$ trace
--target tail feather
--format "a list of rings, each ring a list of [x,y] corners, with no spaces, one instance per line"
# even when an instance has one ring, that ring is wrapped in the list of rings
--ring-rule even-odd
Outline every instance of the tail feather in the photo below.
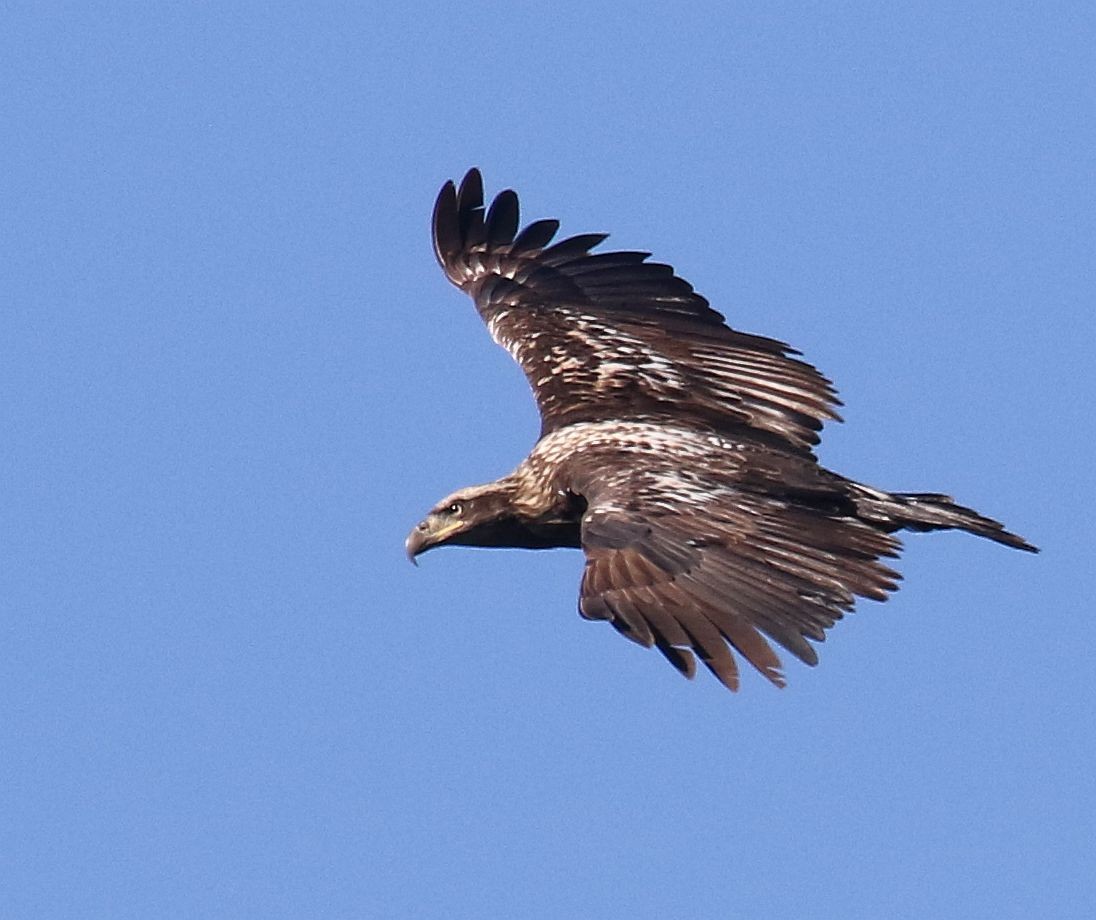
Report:
[[[890,496],[900,507],[891,509],[891,517],[897,527],[919,531],[927,531],[943,529],[959,529],[1019,549],[1031,552],[1039,552],[1037,548],[1019,536],[1010,532],[1000,523],[954,501],[950,496],[936,493],[894,493]]]

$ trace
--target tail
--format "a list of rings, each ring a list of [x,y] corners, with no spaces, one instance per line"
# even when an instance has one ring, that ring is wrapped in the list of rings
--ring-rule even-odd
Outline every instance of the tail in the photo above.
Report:
[[[1019,536],[1006,530],[1002,524],[954,501],[950,496],[936,493],[889,493],[853,482],[851,494],[859,516],[888,532],[904,529],[923,531],[950,529],[962,530],[1008,546],[1030,552],[1039,552],[1037,548]]]
[[[1019,536],[1006,530],[1002,524],[955,502],[950,496],[933,493],[892,493],[885,513],[892,529],[908,529],[916,531],[929,531],[945,529],[957,529],[981,536],[1002,544],[1029,552],[1039,552],[1037,548]]]

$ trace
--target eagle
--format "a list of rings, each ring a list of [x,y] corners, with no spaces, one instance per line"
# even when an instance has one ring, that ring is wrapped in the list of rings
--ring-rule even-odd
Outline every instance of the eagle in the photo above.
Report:
[[[819,660],[813,644],[862,597],[882,601],[896,588],[900,575],[881,560],[899,555],[898,531],[962,530],[1027,552],[1038,550],[1003,525],[939,493],[890,492],[864,485],[823,468],[814,452],[824,421],[840,420],[834,384],[783,342],[733,329],[671,266],[649,261],[650,252],[595,250],[608,234],[582,234],[556,241],[558,220],[538,220],[519,230],[519,202],[514,190],[501,191],[485,209],[481,172],[473,167],[459,184],[444,183],[432,212],[434,254],[448,279],[472,298],[494,341],[506,349],[524,371],[542,418],[540,436],[528,457],[499,481],[461,489],[439,501],[406,540],[409,559],[440,545],[527,548],[578,547],[585,555],[578,611],[586,619],[606,621],[630,641],[658,649],[681,674],[692,679],[698,659],[732,692],[740,686],[736,653],[776,686],[785,686],[783,667],[769,640],[810,666]]]

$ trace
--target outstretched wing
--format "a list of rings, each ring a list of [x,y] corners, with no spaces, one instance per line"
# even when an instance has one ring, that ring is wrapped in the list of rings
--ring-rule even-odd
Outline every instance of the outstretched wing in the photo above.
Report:
[[[668,463],[636,470],[636,457],[621,457],[622,475],[605,472],[616,463],[605,456],[585,487],[588,506],[581,525],[581,543],[586,555],[579,610],[586,618],[607,620],[623,635],[647,647],[656,646],[681,673],[691,678],[695,672],[694,652],[730,690],[738,689],[739,675],[732,648],[777,686],[785,684],[780,662],[766,636],[811,666],[817,663],[817,654],[807,640],[823,641],[825,631],[853,607],[856,595],[884,601],[900,577],[879,561],[882,556],[897,556],[899,540],[841,512],[842,495],[835,491],[831,500],[821,490],[807,501],[738,487],[696,469],[676,470]]]
[[[501,192],[485,212],[481,175],[473,168],[457,188],[449,181],[441,190],[434,209],[433,236],[436,255],[448,278],[472,297],[493,338],[513,355],[531,384],[542,417],[542,435],[572,422],[617,418],[661,418],[692,421],[727,433],[749,429],[763,437],[777,437],[784,446],[809,454],[825,419],[836,419],[838,401],[831,383],[810,365],[791,356],[797,352],[779,341],[734,331],[669,265],[648,262],[646,252],[590,252],[607,237],[603,234],[578,235],[550,245],[560,224],[554,220],[539,220],[519,231],[518,196],[511,190]]]

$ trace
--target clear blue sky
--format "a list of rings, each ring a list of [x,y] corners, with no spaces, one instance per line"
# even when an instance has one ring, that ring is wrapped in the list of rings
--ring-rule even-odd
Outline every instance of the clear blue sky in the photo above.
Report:
[[[1096,20],[1093,4],[698,3],[647,7],[584,1],[547,4],[303,4],[15,4],[0,35],[0,470],[0,918],[954,918],[1087,917],[1096,898],[1095,683],[1092,655],[1094,327]],[[740,328],[789,340],[839,384],[848,424],[829,426],[820,454],[827,465],[883,488],[948,491],[1042,545],[1037,558],[956,533],[909,537],[902,590],[885,606],[868,602],[830,633],[817,670],[791,663],[784,692],[749,673],[736,697],[707,676],[686,683],[659,657],[576,615],[580,554],[444,549],[409,567],[401,542],[425,509],[450,489],[507,473],[533,444],[538,420],[521,376],[434,264],[426,227],[437,187],[477,164],[491,189],[517,187],[529,218],[559,216],[566,232],[612,231],[614,243],[668,260]]]

